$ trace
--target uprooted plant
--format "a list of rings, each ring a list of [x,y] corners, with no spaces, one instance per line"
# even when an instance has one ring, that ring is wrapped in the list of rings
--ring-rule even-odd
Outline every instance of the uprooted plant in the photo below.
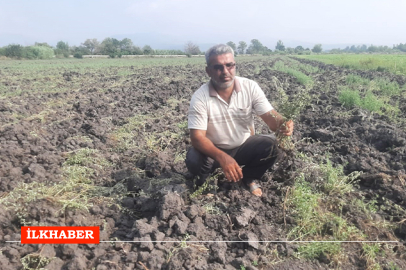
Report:
[[[283,125],[290,120],[295,121],[303,110],[310,104],[310,97],[308,88],[303,89],[295,95],[290,97],[286,94],[279,81],[276,77],[272,77],[272,80],[279,96],[277,107],[280,114],[283,115],[285,122]],[[276,131],[278,143],[279,147],[286,151],[291,151],[294,149],[294,145],[292,141],[290,136],[286,136],[278,131]]]

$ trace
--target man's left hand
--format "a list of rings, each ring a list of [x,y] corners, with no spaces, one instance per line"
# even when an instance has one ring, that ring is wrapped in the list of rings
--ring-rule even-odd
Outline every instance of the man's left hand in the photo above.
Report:
[[[290,120],[288,121],[283,123],[279,128],[279,133],[280,133],[287,136],[291,136],[293,134],[294,124],[292,120]]]

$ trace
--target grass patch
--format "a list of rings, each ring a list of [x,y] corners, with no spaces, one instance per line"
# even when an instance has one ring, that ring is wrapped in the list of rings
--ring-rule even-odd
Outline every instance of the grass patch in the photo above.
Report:
[[[346,82],[347,84],[352,86],[353,85],[365,85],[363,86],[369,85],[370,81],[370,80],[357,75],[351,74],[346,77]]]
[[[397,96],[401,94],[402,92],[402,90],[397,82],[392,82],[387,79],[383,78],[380,78],[375,80],[378,90],[384,95],[389,97],[393,96]]]
[[[290,213],[295,219],[296,225],[289,230],[288,239],[294,239],[320,241],[338,241],[361,240],[365,237],[361,231],[349,223],[337,213],[344,202],[344,196],[353,190],[353,186],[354,180],[359,174],[344,175],[342,167],[333,167],[331,162],[328,160],[322,164],[315,163],[312,158],[302,155],[297,156],[302,158],[305,164],[299,175],[295,180],[294,186],[287,192],[285,204]],[[331,243],[316,242],[300,245],[298,249],[298,256],[304,257],[310,259],[326,256],[333,264],[339,264],[344,254],[340,243]]]
[[[358,90],[353,90],[346,88],[340,92],[339,95],[339,100],[341,104],[345,107],[349,109],[360,105],[361,103],[361,98]]]
[[[362,108],[372,112],[382,113],[381,108],[385,107],[385,103],[371,92],[367,92],[367,93],[359,105]]]
[[[346,68],[364,70],[372,70],[385,71],[396,74],[406,75],[406,54],[390,54],[392,55],[382,54],[383,55],[377,54],[372,55],[366,54],[335,54],[329,55],[325,54],[323,55],[301,55],[296,57],[307,59],[319,61],[323,62],[327,64],[331,64]]]
[[[343,195],[352,191],[353,189],[353,185],[360,174],[359,172],[354,172],[347,176],[343,173],[343,166],[334,167],[329,159],[325,164],[320,165],[320,169],[322,173],[324,180],[323,191],[329,195]]]
[[[286,65],[281,61],[278,61],[274,64],[273,69],[274,69],[288,74],[296,78],[298,82],[308,88],[310,88],[312,87],[314,83],[313,79],[302,72]]]
[[[41,182],[21,183],[4,197],[0,199],[0,204],[15,211],[20,220],[21,224],[28,225],[31,223],[24,219],[28,214],[29,205],[43,199],[48,200],[60,208],[55,212],[55,216],[66,209],[78,209],[87,211],[93,204],[94,199],[100,200],[100,194],[96,192],[98,187],[93,184],[92,177],[97,176],[97,172],[88,166],[92,165],[101,170],[111,165],[103,158],[99,156],[96,150],[85,148],[70,154],[66,161],[62,166],[62,178],[59,182],[49,183]],[[110,200],[106,197],[105,203]]]

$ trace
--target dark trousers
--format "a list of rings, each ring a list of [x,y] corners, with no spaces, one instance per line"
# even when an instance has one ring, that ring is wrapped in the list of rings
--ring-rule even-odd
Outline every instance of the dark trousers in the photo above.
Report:
[[[249,184],[256,179],[261,179],[265,172],[273,166],[279,156],[280,150],[278,149],[276,139],[271,135],[253,135],[246,140],[241,146],[233,149],[220,149],[234,158],[239,165],[244,167],[242,168],[243,176],[243,181],[245,184]],[[219,164],[211,158],[206,156],[194,148],[192,146],[187,153],[185,162],[188,169],[194,176],[198,176],[200,184],[203,184],[206,179],[215,169],[219,167]]]

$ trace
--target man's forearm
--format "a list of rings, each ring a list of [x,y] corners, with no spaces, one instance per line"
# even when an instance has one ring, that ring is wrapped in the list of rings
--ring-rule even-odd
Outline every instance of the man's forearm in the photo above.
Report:
[[[207,137],[200,137],[198,138],[192,138],[192,146],[205,155],[212,158],[213,159],[218,162],[220,162],[222,156],[226,153],[221,150],[214,145]]]

